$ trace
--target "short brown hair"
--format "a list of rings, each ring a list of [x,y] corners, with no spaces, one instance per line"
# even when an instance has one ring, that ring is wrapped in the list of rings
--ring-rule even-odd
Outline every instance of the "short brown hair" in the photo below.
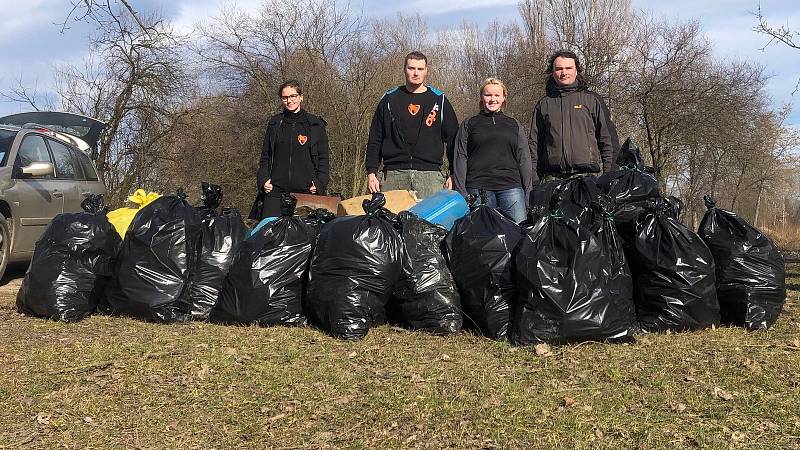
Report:
[[[301,95],[303,94],[301,86],[299,81],[293,79],[286,81],[280,85],[277,91],[278,97],[282,96],[282,90],[288,87],[292,88],[296,90],[297,94]]]
[[[405,56],[404,63],[404,67],[406,67],[409,60],[421,60],[423,61],[427,64],[428,63],[426,55],[419,51],[412,51]]]

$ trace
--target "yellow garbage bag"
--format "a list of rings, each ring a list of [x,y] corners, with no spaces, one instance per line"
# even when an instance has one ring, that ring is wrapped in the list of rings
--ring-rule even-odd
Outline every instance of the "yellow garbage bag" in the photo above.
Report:
[[[131,208],[119,208],[108,212],[107,217],[109,221],[114,227],[120,236],[124,239],[127,230],[134,218],[137,212],[143,207],[160,197],[162,194],[155,192],[146,192],[142,189],[138,189],[127,199],[138,206]]]

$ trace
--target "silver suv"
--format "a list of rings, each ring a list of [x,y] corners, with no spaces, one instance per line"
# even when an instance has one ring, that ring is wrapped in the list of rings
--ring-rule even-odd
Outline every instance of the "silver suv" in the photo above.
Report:
[[[33,254],[35,244],[53,217],[63,212],[80,212],[80,202],[89,194],[106,194],[106,189],[89,157],[105,124],[99,120],[79,115],[59,112],[29,112],[0,117],[0,278],[4,273],[8,263],[30,261]]]

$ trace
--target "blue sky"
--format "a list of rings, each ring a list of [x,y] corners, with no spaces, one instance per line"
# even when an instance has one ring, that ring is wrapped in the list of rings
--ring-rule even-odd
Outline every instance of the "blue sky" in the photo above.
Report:
[[[751,31],[757,20],[752,15],[760,0],[631,0],[633,8],[650,10],[659,16],[699,20],[705,33],[714,44],[716,55],[721,58],[740,58],[760,62],[771,77],[768,90],[776,106],[789,101],[796,108],[789,120],[791,125],[800,126],[800,93],[790,96],[800,76],[800,51],[774,44],[761,51],[768,39]],[[27,86],[44,90],[50,85],[53,68],[58,62],[79,62],[87,51],[86,37],[90,31],[83,24],[69,23],[70,28],[61,33],[61,25],[70,9],[70,0],[26,0],[15,4],[14,14],[5,14],[0,34],[0,91],[15,86],[20,79]],[[363,0],[363,11],[377,17],[419,13],[426,18],[432,29],[441,29],[467,21],[483,24],[493,20],[510,21],[517,17],[517,0]],[[247,10],[256,10],[262,0],[131,0],[132,6],[143,11],[157,9],[176,20],[179,28],[188,30],[194,23],[215,16],[224,4],[236,4]],[[800,32],[800,0],[761,0],[761,5],[772,24],[786,24]],[[0,115],[27,110],[26,106],[0,100]],[[355,6],[360,0],[351,0]]]

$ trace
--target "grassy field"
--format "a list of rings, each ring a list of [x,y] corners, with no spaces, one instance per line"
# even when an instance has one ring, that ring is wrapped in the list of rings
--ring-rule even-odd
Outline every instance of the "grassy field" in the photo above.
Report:
[[[563,448],[800,448],[800,264],[788,266],[789,300],[777,325],[767,332],[748,333],[741,329],[724,328],[694,333],[645,336],[634,345],[589,344],[552,348],[552,354],[537,356],[533,349],[513,347],[467,334],[443,338],[386,327],[375,328],[362,342],[341,342],[313,329],[227,327],[205,324],[169,326],[149,324],[127,319],[96,316],[77,324],[63,324],[21,316],[15,312],[14,299],[21,280],[19,271],[0,291],[0,448]]]

